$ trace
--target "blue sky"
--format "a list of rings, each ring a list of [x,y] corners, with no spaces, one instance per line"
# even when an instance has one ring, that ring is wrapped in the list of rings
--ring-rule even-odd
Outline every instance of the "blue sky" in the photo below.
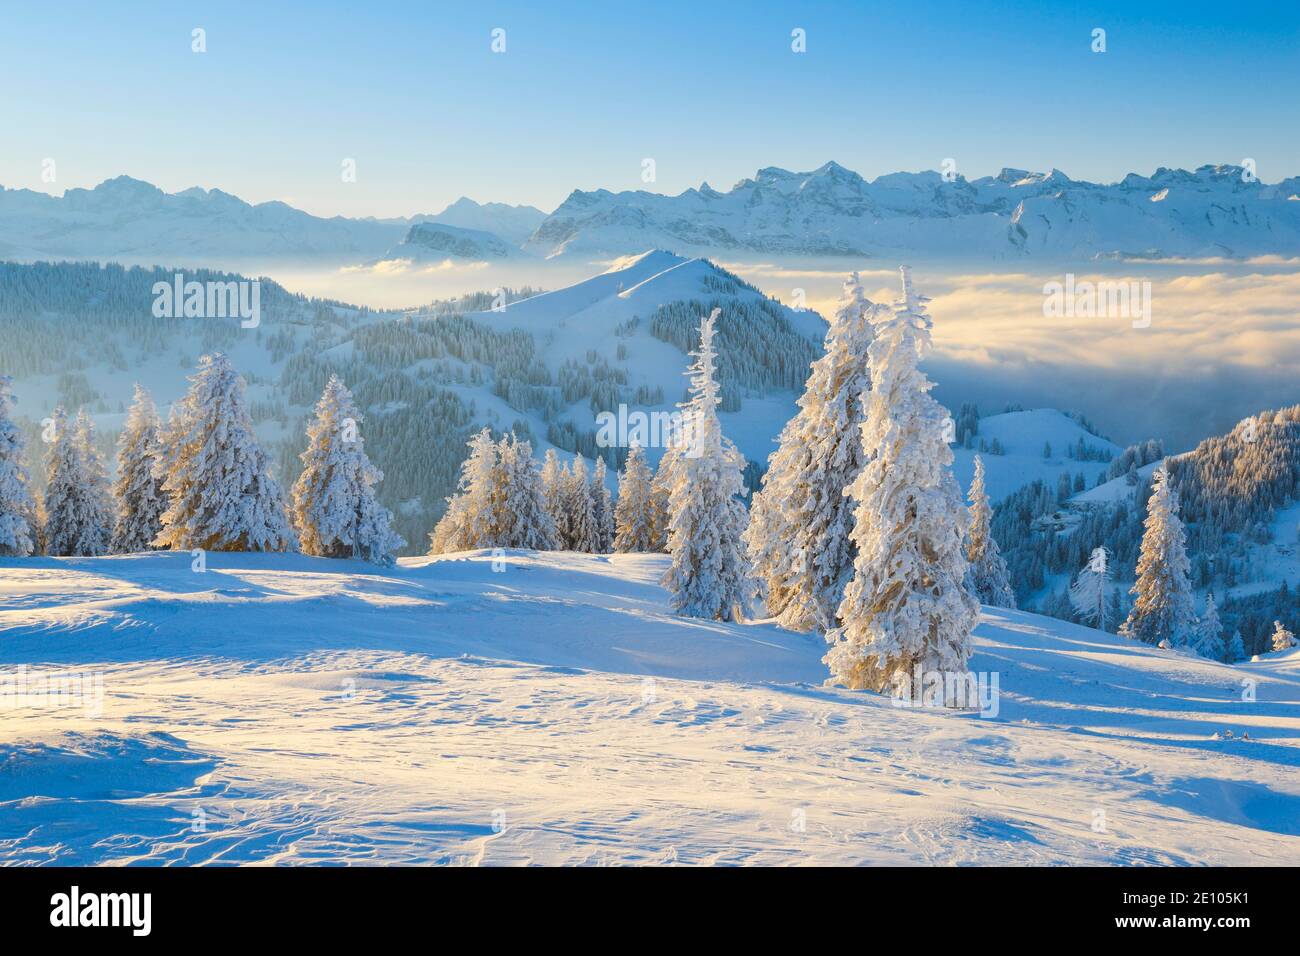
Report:
[[[574,188],[650,189],[671,194],[704,181],[725,189],[764,165],[810,170],[831,158],[869,177],[898,170],[934,169],[948,156],[971,178],[1006,167],[1062,170],[1077,178],[1113,180],[1130,171],[1254,158],[1265,182],[1300,173],[1300,4],[1252,4],[1075,4],[1054,12],[1032,3],[629,3],[616,6],[553,2],[524,4],[120,3],[5,4],[0,31],[0,184],[56,192],[126,172],[170,190],[217,186],[251,201],[282,199],[320,215],[402,215],[435,211],[460,195],[553,208]],[[206,29],[207,53],[191,53],[191,29]],[[806,29],[807,53],[791,52],[791,29]],[[506,30],[506,53],[490,52],[490,31]],[[1106,29],[1107,52],[1090,51],[1093,28]],[[40,182],[44,158],[56,160],[56,183]],[[356,159],[357,182],[343,183],[342,159]],[[657,182],[643,184],[641,162],[656,160]]]

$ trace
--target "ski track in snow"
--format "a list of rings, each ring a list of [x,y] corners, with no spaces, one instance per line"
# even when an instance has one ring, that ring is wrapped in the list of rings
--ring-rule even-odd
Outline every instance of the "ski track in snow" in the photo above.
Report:
[[[973,668],[1000,674],[998,717],[896,708],[880,696],[822,687],[824,641],[764,624],[732,625],[675,618],[657,584],[663,557],[509,553],[504,573],[493,573],[490,554],[475,552],[448,559],[405,559],[391,571],[298,556],[209,554],[209,572],[195,574],[185,554],[89,559],[0,560],[0,677],[28,668],[103,675],[102,713],[4,701],[0,726],[0,861],[9,864],[935,864],[1300,864],[1300,650],[1232,668],[1025,613],[984,609]],[[1256,681],[1257,701],[1241,701],[1241,680]]]

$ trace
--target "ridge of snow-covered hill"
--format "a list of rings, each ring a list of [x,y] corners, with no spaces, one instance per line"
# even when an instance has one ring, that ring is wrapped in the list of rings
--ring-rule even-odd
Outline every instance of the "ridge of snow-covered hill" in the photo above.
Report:
[[[1034,615],[986,608],[975,634],[974,670],[999,684],[987,714],[898,708],[878,695],[823,687],[825,641],[766,623],[730,624],[677,617],[657,583],[667,561],[658,555],[472,554],[404,560],[394,569],[292,555],[209,554],[206,572],[194,573],[188,553],[94,559],[0,559],[0,689],[8,693],[0,738],[0,860],[7,864],[262,863],[1101,864],[1295,865],[1300,859],[1300,650],[1230,667]],[[41,696],[53,674],[62,696]]]
[[[713,303],[765,308],[804,342],[809,360],[820,354],[827,323],[815,311],[791,309],[770,299],[707,260],[683,257],[660,249],[618,259],[603,273],[569,287],[512,302],[500,310],[471,313],[468,317],[500,331],[519,329],[532,333],[537,341],[536,358],[549,368],[559,368],[567,362],[586,364],[592,352],[625,374],[624,391],[660,395],[662,399],[626,403],[630,413],[672,413],[683,396],[688,358],[683,349],[653,334],[652,321],[659,308],[679,303]],[[774,387],[757,394],[752,390],[741,400],[740,409],[720,412],[724,430],[750,460],[765,463],[785,422],[794,415],[799,389]],[[574,403],[565,410],[566,419],[580,429],[597,429],[600,412],[618,413],[617,402],[596,410],[588,403]],[[743,324],[730,325],[733,316],[724,308],[718,346],[723,353],[738,346],[736,334],[748,332]],[[798,376],[801,390],[806,365]],[[658,452],[652,447],[649,454],[657,460]]]
[[[655,251],[617,261],[604,273],[563,289],[507,303],[503,310],[449,314],[445,307],[384,314],[290,295],[269,280],[262,282],[262,319],[255,330],[214,319],[156,319],[151,313],[153,281],[169,272],[74,264],[0,265],[0,288],[14,291],[0,306],[15,346],[0,357],[0,372],[14,374],[18,413],[38,449],[37,425],[59,403],[92,413],[108,454],[137,380],[150,389],[163,412],[182,395],[199,354],[222,349],[247,379],[253,420],[287,484],[296,475],[304,421],[331,372],[339,372],[354,390],[366,418],[367,447],[387,475],[379,493],[399,517],[400,531],[414,549],[420,549],[454,483],[469,434],[485,425],[527,436],[539,458],[549,450],[595,457],[601,412],[624,418],[674,413],[685,390],[690,332],[708,307],[722,307],[719,337],[723,348],[724,428],[751,461],[764,464],[784,423],[793,415],[809,362],[820,353],[826,323],[813,311],[789,309],[707,261]],[[606,455],[624,453],[634,433],[625,428]],[[660,431],[648,449],[657,462],[662,444]]]
[[[1088,431],[1074,419],[1055,409],[1041,408],[1030,410],[1008,412],[981,417],[970,448],[955,445],[953,471],[963,490],[968,489],[974,474],[974,458],[978,455],[984,463],[986,490],[994,503],[1029,483],[1040,479],[1052,488],[1064,471],[1073,477],[1081,472],[1085,476],[1087,487],[1092,488],[1109,467],[1109,456],[1118,454],[1123,450],[1113,443]],[[1070,452],[1081,441],[1108,460],[1081,460],[1071,457]],[[995,443],[1002,453],[981,452],[980,446]]]
[[[808,173],[768,167],[723,193],[705,185],[671,196],[642,191],[575,190],[536,230],[527,247],[544,256],[617,254],[654,244],[702,254],[724,250],[806,255],[939,256],[949,259],[1093,258],[1236,257],[1267,254],[1300,255],[1300,203],[1289,201],[1300,187],[1300,176],[1268,186],[1232,165],[1203,166],[1192,172],[1161,168],[1149,177],[1131,174],[1118,183],[1100,184],[1073,180],[1057,169],[1045,174],[1004,168],[998,176],[945,179],[939,172],[895,173],[868,180],[832,161]]]

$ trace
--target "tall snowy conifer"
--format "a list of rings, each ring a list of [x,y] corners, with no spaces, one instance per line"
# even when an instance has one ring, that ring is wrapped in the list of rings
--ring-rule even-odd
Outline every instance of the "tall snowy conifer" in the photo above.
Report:
[[[283,551],[296,549],[297,541],[288,519],[286,499],[279,484],[270,476],[269,459],[256,440],[245,397],[245,384],[224,353],[203,356],[186,395],[176,407],[164,432],[158,473],[170,498],[155,545],[181,550],[202,549],[210,551]]]
[[[673,560],[663,579],[673,609],[687,616],[728,621],[748,613],[754,592],[741,539],[747,518],[744,505],[737,496],[744,492],[744,457],[723,434],[717,412],[721,392],[716,377],[715,322],[720,310],[716,309],[701,321],[699,349],[691,354],[696,358],[690,369],[690,399],[684,404],[685,442],[676,451],[670,472],[673,482],[668,501],[668,550]]]
[[[1197,650],[1200,655],[1215,660],[1223,660],[1226,649],[1222,636],[1222,626],[1212,591],[1207,593],[1205,610],[1199,622],[1197,633]]]
[[[86,511],[87,519],[83,554],[100,555],[110,553],[115,513],[111,487],[103,457],[96,444],[93,421],[83,408],[78,414],[75,427],[83,465],[84,483],[82,493],[87,503]]]
[[[1070,604],[1082,622],[1103,631],[1108,631],[1110,606],[1108,602],[1107,585],[1110,577],[1109,552],[1103,546],[1094,549],[1088,561],[1080,571],[1069,591]]]
[[[559,546],[557,529],[547,507],[541,476],[533,463],[531,444],[527,441],[520,441],[512,433],[505,436],[498,445],[498,463],[504,477],[506,491],[501,507],[504,529],[498,546],[539,551],[556,550]]]
[[[997,543],[991,532],[992,513],[985,487],[983,461],[978,455],[974,459],[975,469],[968,495],[970,503],[970,520],[966,549],[966,556],[971,568],[971,583],[981,604],[1014,609],[1016,605],[1015,596],[1010,584],[1008,570]]]
[[[1157,645],[1163,640],[1176,647],[1186,645],[1194,638],[1196,622],[1189,576],[1190,564],[1186,554],[1184,528],[1178,515],[1179,501],[1167,469],[1163,466],[1154,473],[1154,488],[1148,502],[1148,510],[1137,568],[1137,580],[1131,591],[1136,599],[1121,633],[1148,644]]]
[[[592,484],[589,480],[585,460],[581,455],[576,455],[565,484],[565,510],[568,523],[568,549],[581,552],[597,553],[600,545],[600,533],[598,525]]]
[[[786,424],[754,500],[744,538],[756,580],[763,585],[769,611],[783,627],[800,631],[827,630],[835,626],[835,613],[853,573],[853,502],[843,491],[856,480],[868,456],[860,438],[865,409],[861,398],[870,390],[867,353],[872,339],[871,316],[879,309],[864,297],[856,271],[844,284],[844,297],[825,338],[825,354],[814,362],[796,416]]]
[[[644,449],[639,445],[633,443],[619,479],[617,504],[615,510],[616,535],[614,545],[615,551],[622,553],[650,552],[656,550],[654,505],[652,500],[651,475],[645,459]]]
[[[1226,663],[1233,663],[1242,660],[1245,656],[1244,644],[1241,635],[1239,631],[1234,631],[1225,651],[1224,659]]]
[[[497,448],[491,437],[490,429],[485,427],[471,438],[468,444],[470,453],[461,466],[457,493],[447,499],[447,510],[430,535],[431,543],[429,554],[433,555],[496,546],[495,536],[497,529],[492,527],[494,513],[493,496],[497,470]]]
[[[136,383],[133,403],[117,442],[117,473],[113,489],[119,510],[113,536],[113,551],[120,553],[132,553],[150,550],[161,529],[161,518],[167,503],[161,480],[156,473],[161,452],[159,416],[149,391]]]
[[[615,519],[613,502],[607,484],[607,467],[603,458],[597,457],[591,484],[593,507],[597,532],[595,553],[608,553],[612,551],[615,533]]]
[[[826,634],[832,649],[823,657],[831,672],[831,681],[855,689],[885,691],[912,700],[924,692],[918,685],[937,674],[965,673],[971,652],[970,636],[979,616],[979,603],[966,585],[968,565],[963,549],[968,516],[951,469],[952,453],[945,439],[946,411],[928,394],[933,385],[917,366],[929,349],[932,323],[923,305],[928,300],[913,290],[909,269],[901,268],[902,295],[891,312],[874,316],[875,336],[869,350],[871,382],[862,434],[864,448],[875,453],[849,490],[857,504],[853,537],[856,546],[855,573],[837,612],[842,626]],[[913,681],[919,668],[921,681]]]
[[[0,557],[23,557],[32,554],[37,545],[36,506],[29,489],[29,476],[24,465],[24,435],[11,417],[13,401],[10,377],[0,375]]]
[[[349,390],[338,376],[331,376],[315,409],[315,417],[307,429],[308,446],[300,456],[304,467],[292,489],[292,514],[304,554],[335,558],[357,558],[388,567],[394,563],[396,553],[406,542],[392,530],[392,515],[375,497],[374,486],[383,479],[383,473],[372,464],[365,451],[359,425],[363,419]]]
[[[53,441],[47,455],[47,487],[44,501],[46,550],[51,556],[96,556],[108,553],[111,511],[103,465],[93,445],[93,430],[88,418],[82,412],[72,426],[62,408],[56,408],[53,414]]]
[[[652,480],[650,496],[650,526],[652,530],[650,552],[665,553],[668,547],[669,497],[674,480],[673,471],[677,456],[674,448],[670,446],[663,453]]]
[[[541,483],[543,498],[547,512],[551,517],[556,529],[556,547],[561,550],[571,550],[566,492],[567,480],[566,470],[553,447],[546,452],[541,473]]]

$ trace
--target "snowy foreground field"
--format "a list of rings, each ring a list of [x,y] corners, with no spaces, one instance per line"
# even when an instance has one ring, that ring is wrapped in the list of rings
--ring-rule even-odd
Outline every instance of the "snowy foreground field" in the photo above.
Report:
[[[724,625],[676,618],[666,608],[659,557],[512,553],[500,572],[485,552],[448,559],[407,559],[389,573],[356,563],[280,555],[210,555],[206,573],[193,573],[188,555],[0,561],[0,682],[0,817],[0,863],[906,864],[1300,864],[1300,650],[1233,667],[1137,646],[1112,636],[1028,614],[987,609],[976,634],[975,669],[999,674],[998,716],[898,709],[877,695],[822,688],[824,642],[767,625]],[[36,677],[47,670],[102,679],[103,694],[41,707]],[[1254,683],[1256,701],[1243,701],[1243,679]]]

